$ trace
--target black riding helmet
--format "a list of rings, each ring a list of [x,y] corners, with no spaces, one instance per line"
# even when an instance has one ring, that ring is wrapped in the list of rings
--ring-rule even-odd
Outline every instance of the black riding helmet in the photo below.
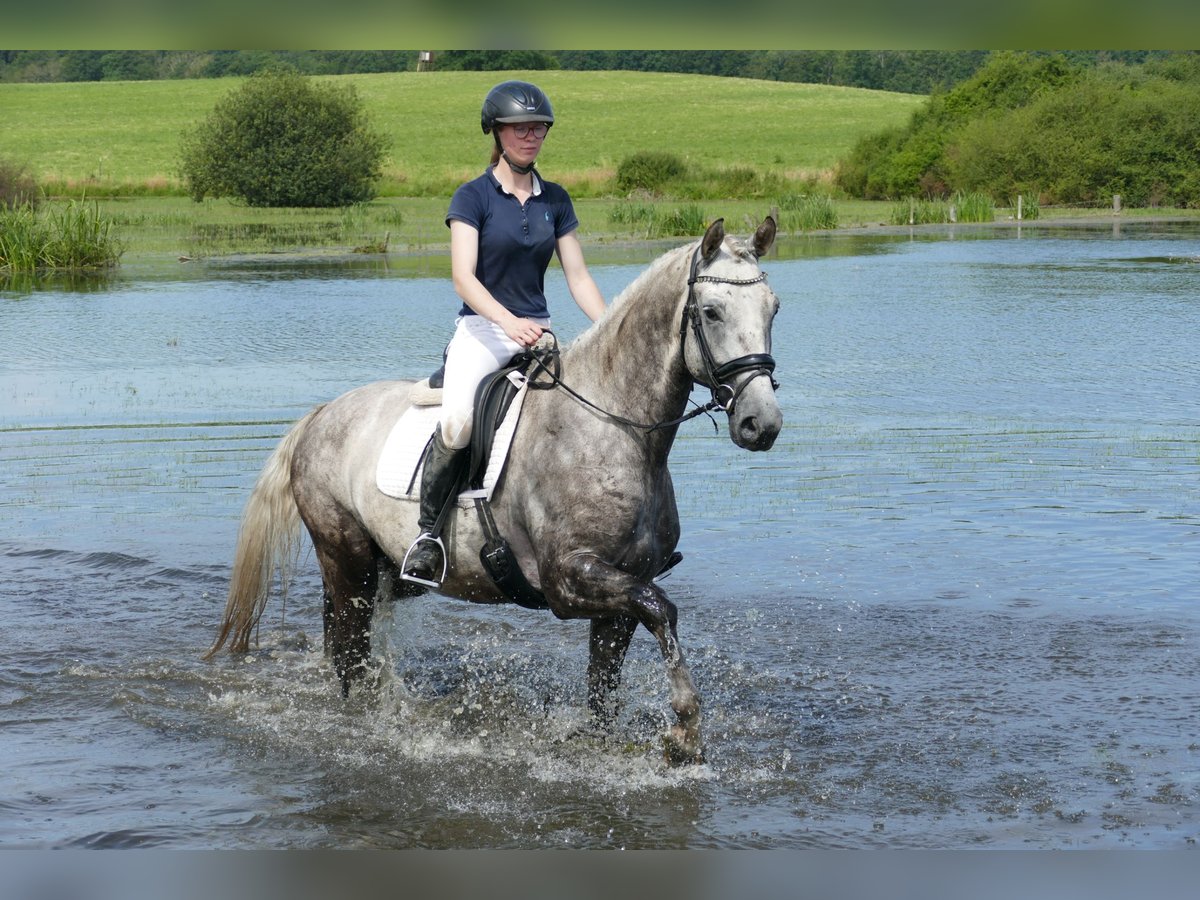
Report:
[[[498,84],[491,89],[484,100],[481,113],[481,124],[484,134],[490,133],[496,125],[520,122],[541,122],[551,125],[555,122],[550,102],[539,88],[529,82],[510,80]]]

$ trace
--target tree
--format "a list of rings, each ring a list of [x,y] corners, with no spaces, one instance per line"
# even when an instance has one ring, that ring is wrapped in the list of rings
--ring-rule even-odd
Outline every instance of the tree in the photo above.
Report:
[[[371,125],[352,86],[341,87],[316,83],[292,71],[270,70],[252,76],[218,102],[207,119],[183,135],[180,172],[193,199],[228,196],[240,198],[251,206],[312,207],[342,206],[373,198],[387,142]]]

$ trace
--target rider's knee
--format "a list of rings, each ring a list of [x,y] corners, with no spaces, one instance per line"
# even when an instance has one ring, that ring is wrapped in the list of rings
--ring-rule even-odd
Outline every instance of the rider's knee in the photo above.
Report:
[[[452,414],[442,418],[441,425],[442,442],[450,449],[462,449],[469,446],[472,428],[472,420],[470,415]]]

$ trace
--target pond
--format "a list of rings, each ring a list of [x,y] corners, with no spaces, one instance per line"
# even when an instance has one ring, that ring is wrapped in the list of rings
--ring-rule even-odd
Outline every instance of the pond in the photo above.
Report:
[[[769,454],[740,452],[703,417],[683,427],[671,458],[683,526],[683,562],[663,584],[680,608],[679,632],[705,703],[708,763],[684,771],[664,768],[655,738],[669,719],[661,662],[651,637],[639,631],[628,658],[617,741],[583,738],[587,625],[517,608],[484,608],[431,596],[387,606],[375,630],[386,676],[378,693],[342,700],[320,649],[320,581],[310,553],[286,602],[269,605],[257,653],[200,662],[221,614],[242,503],[275,442],[309,407],[376,378],[422,376],[438,365],[455,306],[445,257],[329,259],[267,257],[129,265],[107,281],[0,283],[0,693],[0,745],[5,749],[0,847],[847,847],[1186,847],[1200,833],[1200,615],[1196,602],[1200,456],[1200,228],[1150,223],[1090,229],[952,227],[788,238],[763,265],[783,305],[774,332],[784,431]],[[611,300],[662,247],[590,253],[596,281]],[[547,278],[559,336],[570,338],[585,326],[555,268]]]

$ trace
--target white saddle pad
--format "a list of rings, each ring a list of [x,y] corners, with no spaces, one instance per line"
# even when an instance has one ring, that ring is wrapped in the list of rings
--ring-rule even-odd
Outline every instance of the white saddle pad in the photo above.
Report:
[[[418,406],[414,405],[404,412],[393,427],[386,441],[377,464],[376,481],[379,489],[390,497],[419,501],[421,479],[421,456],[440,418],[441,405]],[[494,439],[482,489],[465,491],[458,498],[459,505],[469,509],[476,497],[483,496],[490,500],[504,467],[526,393],[525,378],[514,372],[509,376],[519,388],[510,405]]]

